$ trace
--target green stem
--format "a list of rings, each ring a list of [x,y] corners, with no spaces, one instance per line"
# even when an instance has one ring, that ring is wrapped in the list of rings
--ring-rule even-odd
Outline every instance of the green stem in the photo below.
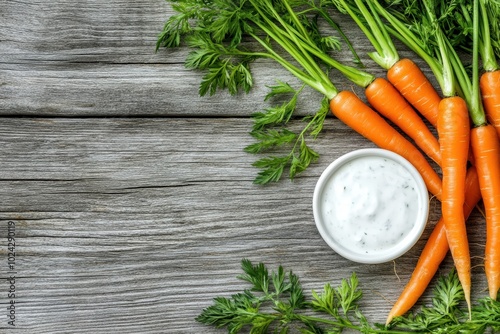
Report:
[[[287,10],[287,11],[300,32],[298,35],[305,37],[308,41],[312,43],[308,32],[300,21],[298,17],[287,1],[282,1],[282,2]],[[289,24],[286,24],[282,18],[275,10],[271,2],[270,6],[270,10],[272,10],[279,22],[286,27]]]
[[[354,62],[358,64],[362,64],[362,62],[360,58],[349,39],[348,38],[343,31],[337,24],[324,9],[316,7],[314,7],[316,10],[327,23],[334,29],[339,32],[340,35],[344,41],[354,57]]]
[[[435,10],[435,6],[433,2],[429,0],[424,0],[423,2],[428,16],[431,22],[434,33],[438,46],[438,50],[440,57],[442,70],[443,80],[442,92],[445,97],[450,97],[455,96],[457,92],[455,80],[454,73],[448,51],[449,50],[446,38],[439,24],[436,16],[434,10]]]
[[[362,71],[355,67],[345,65],[330,57],[317,48],[313,46],[307,44],[303,46],[310,52],[320,59],[326,64],[336,69],[344,75],[348,79],[355,84],[361,87],[366,88],[369,84],[375,80],[375,76],[369,73]]]
[[[304,48],[304,43],[301,42],[308,37],[301,34],[284,22],[280,22],[285,29],[285,31],[270,21],[269,24],[272,30],[267,32],[273,34],[275,39],[289,54],[293,56],[295,60],[301,64],[312,76],[317,77],[324,81],[330,81],[326,73],[320,68],[318,64]],[[272,33],[277,32],[281,34],[281,37]]]
[[[317,46],[312,40],[295,13],[287,3],[286,8],[299,30],[296,29],[288,24],[275,12],[274,8],[269,8],[273,13],[280,24],[285,28],[286,32],[279,28],[272,21],[267,23],[276,31],[280,31],[283,35],[287,35],[291,37],[297,47],[301,50],[303,55],[307,55],[311,53],[320,59],[328,65],[338,70],[352,82],[362,87],[367,87],[375,78],[374,76],[351,66],[344,65],[329,56],[322,51]],[[310,59],[309,64],[315,64],[313,65],[316,69],[316,62],[312,59]],[[291,50],[288,52],[293,52],[293,46],[291,46]],[[301,60],[295,57],[296,60],[302,63]],[[322,70],[319,75],[324,76]]]
[[[329,79],[325,72],[323,72],[319,66],[309,54],[303,50],[302,44],[298,39],[294,31],[290,32],[290,28],[272,8],[269,10],[276,16],[275,18],[284,26],[287,31],[285,31],[279,27],[262,11],[257,4],[250,0],[251,3],[264,19],[269,27],[259,22],[256,22],[257,25],[283,48],[313,77],[317,79],[317,81],[321,82],[326,85],[331,84]]]
[[[494,71],[499,68],[494,51],[492,45],[491,41],[491,37],[489,25],[489,14],[486,7],[485,1],[481,0],[479,3],[480,18],[481,24],[478,24],[478,26],[480,37],[479,41],[480,45],[480,52],[483,64],[484,71]]]
[[[383,68],[387,70],[391,68],[399,59],[398,53],[380,18],[373,9],[371,3],[369,3],[370,11],[361,0],[354,0],[358,9],[366,22],[366,24],[358,17],[349,4],[348,4],[343,0],[339,0],[344,8],[362,31],[375,49],[377,51],[369,54],[372,59]]]
[[[353,11],[351,7],[343,0],[339,0],[342,6],[345,10],[351,17],[371,43],[373,47],[378,51],[376,52],[382,53],[383,51],[378,39],[372,34],[373,29],[369,29]]]
[[[454,73],[456,82],[457,84],[455,88],[458,94],[468,103],[469,110],[471,106],[470,93],[472,88],[472,84],[464,67],[457,53],[453,51],[453,48],[448,42],[447,47],[451,50],[449,59],[452,67],[455,69]]]
[[[369,23],[372,19],[374,22],[371,26],[375,32],[375,36],[383,41],[384,52],[383,54],[385,59],[387,59],[388,70],[399,60],[399,54],[385,26],[380,17],[376,11],[372,3],[368,1],[368,6],[370,7],[370,11],[371,15],[369,16],[369,12],[367,11],[366,18]],[[355,0],[358,2],[360,0]]]
[[[327,98],[331,99],[336,96],[338,92],[334,85],[330,82],[326,83],[317,80],[313,77],[305,73],[301,70],[287,61],[274,51],[267,43],[257,36],[253,34],[249,34],[260,44],[272,55],[272,59],[276,61],[286,69],[292,74],[304,83],[326,96]]]
[[[472,56],[473,60],[472,69],[472,79],[471,100],[470,102],[471,106],[469,111],[472,121],[475,126],[481,126],[486,124],[486,119],[484,111],[482,107],[480,90],[479,85],[479,29],[480,31],[479,22],[479,10],[480,12],[479,4],[479,0],[473,0],[473,49]]]
[[[440,64],[423,49],[420,45],[424,43],[416,37],[404,23],[391,14],[380,5],[377,0],[368,0],[373,4],[378,13],[384,17],[388,21],[391,26],[386,26],[386,29],[394,36],[414,52],[427,63],[433,73],[441,88],[445,86],[444,81],[444,76]]]
[[[285,6],[289,14],[292,18],[299,30],[296,29],[283,20],[281,16],[277,13],[271,3],[265,2],[272,8],[269,8],[272,12],[277,20],[286,30],[282,35],[289,36],[302,53],[302,57],[296,58],[297,61],[302,62],[300,58],[302,58],[307,61],[308,67],[310,66],[324,81],[330,81],[325,72],[321,70],[321,69],[315,60],[310,56],[309,52],[314,51],[315,55],[325,59],[329,58],[325,53],[320,50],[310,37],[308,32],[298,18],[296,14],[286,1],[284,1]],[[284,31],[271,22],[277,31]],[[292,45],[290,51],[294,52],[294,48]]]

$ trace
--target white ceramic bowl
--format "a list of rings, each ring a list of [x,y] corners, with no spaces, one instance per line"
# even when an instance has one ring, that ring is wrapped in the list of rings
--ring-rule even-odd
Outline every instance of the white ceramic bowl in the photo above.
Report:
[[[427,223],[429,208],[429,197],[424,181],[416,169],[403,157],[387,150],[375,148],[356,150],[342,156],[329,165],[318,180],[313,197],[313,210],[315,222],[321,236],[332,249],[343,257],[356,262],[369,264],[388,262],[402,255],[412,248],[421,236]],[[350,198],[346,189],[354,189]],[[358,176],[351,173],[360,167]],[[381,167],[383,163],[387,167]]]

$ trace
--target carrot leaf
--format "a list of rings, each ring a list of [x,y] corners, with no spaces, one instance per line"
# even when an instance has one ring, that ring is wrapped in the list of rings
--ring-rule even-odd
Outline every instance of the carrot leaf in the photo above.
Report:
[[[276,85],[270,86],[270,91],[265,99],[278,99],[282,101],[284,97],[289,96],[288,100],[276,106],[268,108],[261,112],[257,112],[252,115],[254,121],[253,130],[249,133],[257,141],[247,146],[243,149],[248,153],[259,154],[267,152],[276,153],[278,148],[289,147],[289,153],[285,155],[269,156],[260,159],[252,165],[261,169],[254,182],[260,184],[278,181],[287,169],[289,178],[293,179],[299,174],[306,170],[310,165],[319,159],[319,155],[307,142],[307,138],[315,139],[322,130],[324,122],[329,112],[329,104],[326,96],[322,101],[320,108],[314,113],[302,118],[308,124],[298,133],[292,131],[285,127],[292,118],[296,106],[299,93],[305,86],[296,89],[287,83],[278,80]]]
[[[282,156],[280,157],[268,157],[262,158],[254,162],[253,166],[261,169],[254,181],[255,184],[261,184],[261,185],[279,181],[286,167],[289,166],[291,160],[290,156]]]
[[[289,121],[292,115],[295,110],[297,103],[297,96],[295,93],[290,100],[280,105],[275,107],[271,107],[267,108],[264,112],[257,112],[252,115],[254,121],[253,130],[259,130],[267,126],[272,126],[276,125],[285,124]]]
[[[317,161],[320,155],[307,144],[302,133],[297,136],[293,133],[287,131],[288,135],[286,138],[283,134],[278,134],[279,137],[273,138],[269,141],[265,141],[261,140],[260,142],[246,147],[246,151],[252,153],[259,153],[266,149],[285,143],[292,137],[297,138],[289,154],[285,156],[270,156],[262,158],[254,162],[253,166],[261,169],[254,181],[257,184],[265,184],[279,181],[285,170],[289,169],[289,178],[294,179],[296,175],[306,170],[310,164]]]
[[[260,130],[252,131],[251,134],[258,142],[248,145],[244,150],[249,153],[255,154],[264,152],[275,148],[282,145],[291,143],[297,138],[297,134],[287,129],[268,129],[264,130]]]
[[[276,85],[270,86],[267,87],[270,88],[270,92],[266,95],[265,100],[266,101],[273,97],[274,97],[281,94],[294,94],[297,92],[296,91],[289,83],[281,81],[282,80],[277,80],[277,81]]]
[[[312,290],[308,297],[304,291],[298,276],[280,266],[273,272],[262,263],[255,264],[245,258],[242,262],[243,274],[236,277],[248,283],[250,287],[229,297],[214,297],[212,305],[206,307],[196,319],[199,323],[220,328],[226,328],[229,333],[305,333],[309,334],[328,333],[356,332],[368,334],[385,333],[401,334],[410,332],[419,333],[482,333],[497,332],[500,328],[500,301],[495,301],[487,297],[479,300],[473,308],[470,321],[467,310],[463,309],[464,296],[455,270],[439,278],[435,286],[432,304],[407,315],[395,318],[387,327],[377,323],[371,324],[361,309],[363,294],[358,277],[354,272],[348,279],[342,279],[338,287],[328,283],[324,284],[321,291]]]
[[[293,117],[297,104],[297,97],[305,86],[317,91],[327,99],[331,99],[339,93],[330,78],[330,70],[334,68],[358,86],[365,87],[375,79],[373,75],[363,71],[357,66],[345,65],[332,57],[332,53],[339,50],[346,44],[354,56],[354,63],[361,64],[360,60],[348,38],[335,22],[331,15],[330,0],[168,0],[175,14],[168,18],[157,40],[156,48],[185,46],[190,51],[186,56],[185,65],[188,69],[202,71],[202,75],[199,90],[200,95],[213,95],[222,90],[226,90],[232,95],[250,92],[254,84],[251,66],[257,59],[264,59],[276,62],[303,84],[302,88],[296,91],[279,82],[264,99],[268,100],[279,94],[292,94],[291,99],[283,103],[252,114],[254,125],[252,131],[263,130],[270,127],[285,127]],[[326,114],[322,101],[319,116],[305,119],[309,122],[298,135],[290,153],[277,160],[267,159],[256,163],[262,170],[258,177],[257,183],[264,183],[279,180],[286,168],[290,169],[289,176],[293,177],[307,168],[312,162],[317,160],[318,154],[307,145],[305,138],[306,133],[315,138],[321,130]],[[251,146],[247,151],[257,152],[285,143],[283,136],[279,140],[266,138],[259,144]]]
[[[317,152],[307,145],[306,140],[302,136],[299,148],[299,156],[294,155],[291,163],[289,176],[292,180],[298,173],[305,171],[310,164],[318,160],[319,156]]]
[[[500,2],[492,0],[485,0],[485,6],[487,10],[489,23],[491,41],[493,50],[496,56],[500,58],[500,26],[498,23],[500,16]]]
[[[348,14],[356,23],[363,32],[375,49],[375,51],[368,54],[378,65],[387,70],[391,68],[399,59],[398,53],[394,44],[378,14],[374,8],[369,2],[365,5],[364,1],[358,0],[332,0],[332,2],[340,12]]]
[[[322,102],[319,109],[313,116],[305,116],[304,121],[308,122],[308,125],[306,126],[306,130],[309,130],[312,137],[315,138],[320,134],[323,128],[324,123],[327,116],[330,112],[329,105],[329,101],[327,98],[323,98]]]
[[[440,278],[434,291],[434,297],[432,301],[432,307],[424,306],[416,313],[412,313],[407,316],[402,317],[398,317],[393,320],[392,325],[398,327],[416,331],[435,332],[446,326],[454,326],[460,323],[458,319],[463,319],[464,315],[462,310],[458,306],[464,297],[458,277],[453,270],[448,276],[444,276]]]

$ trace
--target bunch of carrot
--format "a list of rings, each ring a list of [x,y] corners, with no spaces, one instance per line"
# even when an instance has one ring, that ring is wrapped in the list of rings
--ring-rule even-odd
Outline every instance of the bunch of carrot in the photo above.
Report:
[[[358,23],[370,39],[375,26],[370,26],[370,30],[362,28],[371,20],[380,24],[378,13],[386,19],[388,26],[377,25],[381,29],[387,29],[426,61],[434,73],[442,91],[443,97],[438,94],[416,66],[409,60],[400,61],[388,70],[388,79],[410,103],[437,129],[439,141],[439,153],[435,156],[428,155],[441,166],[443,178],[440,196],[442,212],[442,218],[435,227],[422,253],[410,280],[388,316],[387,323],[408,311],[423,293],[450,249],[470,310],[471,276],[470,256],[465,221],[472,210],[482,197],[486,213],[487,237],[485,251],[485,268],[490,298],[496,299],[500,284],[500,154],[499,127],[487,123],[500,124],[500,98],[497,93],[500,82],[500,73],[490,44],[489,23],[493,10],[488,10],[484,0],[474,0],[473,11],[470,16],[466,6],[457,6],[464,18],[469,18],[472,31],[473,74],[470,78],[441,26],[436,13],[437,1],[423,0],[418,13],[424,13],[425,24],[430,25],[434,33],[433,40],[436,50],[430,51],[421,47],[426,44],[398,15],[383,7],[375,0],[354,0],[349,3],[339,0],[346,9],[356,7],[356,13],[350,12],[351,16],[363,14],[365,21]],[[485,71],[479,80],[478,63],[481,54]],[[401,128],[410,135],[419,128]],[[406,118],[406,108],[400,108],[400,118]],[[423,131],[430,142],[435,139]],[[367,13],[364,3],[373,11]],[[371,103],[371,98],[367,94],[367,100]]]
[[[487,226],[487,236],[485,252],[485,269],[491,298],[496,299],[500,284],[500,162],[500,95],[496,94],[500,81],[500,75],[489,40],[488,12],[484,0],[475,0],[470,24],[473,31],[473,61],[476,65],[472,79],[468,77],[464,67],[450,42],[442,31],[436,13],[436,1],[427,0],[421,2],[420,13],[426,13],[426,24],[432,27],[436,49],[432,51],[421,48],[425,43],[402,21],[375,0],[337,0],[337,8],[351,16],[371,42],[376,51],[369,55],[387,71],[388,81],[383,78],[376,78],[364,87],[366,100],[380,114],[394,123],[413,140],[416,145],[441,167],[443,179],[434,178],[435,174],[427,169],[429,165],[414,158],[409,159],[421,172],[431,193],[441,201],[442,217],[436,225],[421,255],[410,281],[388,315],[387,324],[395,317],[408,311],[424,292],[450,249],[469,309],[471,308],[471,269],[466,221],[472,210],[482,198],[485,206]],[[379,146],[399,153],[403,147],[406,152],[413,152],[413,144],[396,134],[384,120],[375,116],[372,110],[351,93],[341,92],[330,100],[330,107],[334,115]],[[442,91],[442,97],[416,64],[408,59],[400,59],[387,31],[401,40],[426,61],[434,73]],[[479,81],[477,67],[478,49],[481,44],[485,72]],[[421,115],[438,130],[439,143],[423,121]],[[463,13],[467,14],[465,6],[457,6]],[[494,126],[488,124],[486,117],[496,126],[497,134]],[[351,109],[348,113],[338,111]],[[382,22],[380,15],[388,22]]]
[[[472,30],[473,74],[471,79],[440,24],[442,20],[436,15],[437,0],[408,1],[417,6],[419,15],[411,24],[428,25],[423,31],[432,31],[432,48],[426,46],[429,42],[409,28],[409,23],[402,13],[383,6],[376,0],[331,0],[336,7],[355,21],[376,50],[368,55],[387,72],[387,78],[377,78],[357,68],[340,64],[321,48],[308,30],[314,25],[302,23],[306,20],[291,4],[309,7],[310,13],[318,10],[313,1],[263,0],[218,1],[190,0],[174,0],[175,8],[180,14],[169,19],[157,45],[178,46],[183,35],[187,37],[190,47],[197,49],[187,58],[189,67],[208,71],[199,92],[212,92],[225,87],[235,94],[240,86],[248,92],[252,82],[248,64],[256,58],[262,57],[276,61],[306,85],[322,93],[329,102],[330,111],[340,120],[379,146],[397,153],[409,160],[421,174],[430,193],[442,202],[442,217],[435,227],[421,255],[411,279],[388,316],[387,322],[409,310],[423,293],[450,249],[470,309],[470,257],[465,223],[469,214],[482,197],[485,206],[487,229],[485,256],[485,269],[491,298],[496,299],[500,284],[500,97],[498,90],[500,75],[490,40],[490,23],[500,15],[492,16],[492,10],[487,8],[487,0],[474,0],[474,12],[470,12],[467,5],[460,3],[448,11],[459,11]],[[402,41],[428,64],[441,88],[442,97],[418,66],[409,59],[401,59],[392,41],[394,37]],[[339,91],[331,81],[324,67],[336,69],[354,83],[364,88],[367,104],[351,91]],[[244,36],[255,42],[262,50],[254,53],[239,45],[245,41]],[[442,179],[426,159],[431,158],[441,167]],[[437,139],[422,118],[438,129]],[[479,54],[485,72],[479,81]],[[397,125],[413,142],[407,139],[385,119]]]

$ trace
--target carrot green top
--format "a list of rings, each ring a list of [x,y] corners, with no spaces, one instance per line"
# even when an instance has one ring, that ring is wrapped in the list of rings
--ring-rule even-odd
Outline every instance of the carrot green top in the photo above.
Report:
[[[498,38],[497,40],[492,39],[492,35],[490,31],[490,18],[493,18],[495,12],[493,8],[493,3],[487,10],[487,7],[483,0],[479,2],[480,7],[478,11],[480,20],[480,22],[478,22],[478,26],[477,30],[479,34],[478,40],[479,44],[479,52],[481,55],[484,70],[489,71],[493,71],[498,69],[498,65],[492,43],[495,41],[498,43],[499,42]],[[497,17],[500,12],[500,4],[496,4],[496,11]]]
[[[338,95],[338,90],[329,77],[330,69],[336,69],[356,85],[365,87],[374,80],[374,76],[355,67],[339,63],[330,54],[341,46],[339,38],[319,32],[320,22],[340,31],[340,36],[352,51],[353,47],[331,17],[325,1],[301,0],[170,0],[174,13],[166,22],[164,28],[158,39],[157,47],[176,47],[182,43],[191,49],[184,64],[187,68],[205,71],[199,89],[199,95],[212,95],[221,90],[228,90],[230,94],[250,91],[253,85],[253,78],[250,64],[260,58],[270,59],[278,63],[302,82],[303,86],[296,90],[283,81],[271,88],[271,96],[282,94],[292,99],[280,106],[253,113],[254,125],[251,134],[259,142],[246,148],[247,153],[260,153],[285,146],[292,147],[290,154],[280,157],[273,156],[256,161],[253,165],[263,170],[254,181],[261,184],[279,180],[285,167],[289,167],[290,177],[306,169],[311,162],[317,159],[318,154],[307,145],[304,138],[306,133],[314,138],[320,132],[328,110],[328,101]],[[319,109],[310,117],[306,117],[307,124],[301,132],[297,134],[285,128],[297,105],[297,97],[305,85],[320,92],[324,97]],[[359,62],[359,57],[354,53],[354,62]]]
[[[363,3],[363,0],[336,0],[334,2],[339,11],[349,14],[359,27],[375,49],[375,51],[368,54],[372,59],[384,69],[389,70],[399,59],[399,54],[387,30],[385,25],[376,11],[372,2]]]
[[[179,13],[171,16],[166,23],[164,29],[157,42],[157,49],[161,46],[171,47],[180,45],[182,38],[186,40],[189,46],[195,49],[187,58],[186,67],[193,69],[208,70],[209,74],[204,79],[200,87],[200,95],[213,94],[219,89],[229,89],[230,93],[235,94],[241,89],[248,92],[253,84],[249,64],[257,58],[270,58],[277,62],[303,82],[331,99],[338,93],[328,76],[327,69],[332,67],[338,70],[350,80],[360,86],[365,86],[374,80],[373,76],[354,67],[339,63],[329,55],[329,51],[338,46],[339,42],[333,36],[325,37],[320,34],[316,20],[306,17],[310,13],[325,19],[328,24],[339,29],[324,8],[312,1],[302,0],[297,1],[249,0],[230,1],[226,0],[205,1],[201,0],[173,0],[172,8]],[[255,43],[250,46],[249,39],[261,46],[260,50],[255,50]],[[354,51],[355,61],[360,61]],[[352,45],[348,43],[349,48],[353,50]]]
[[[402,6],[407,8],[405,12],[383,7],[377,0],[367,0],[375,5],[376,10],[389,22],[389,31],[404,43],[425,61],[433,72],[440,86],[444,96],[460,95],[467,103],[472,122],[476,126],[486,124],[486,119],[479,95],[477,72],[477,57],[472,56],[476,73],[471,80],[465,67],[450,40],[443,31],[443,27],[447,22],[455,19],[454,15],[460,15],[465,7],[447,1],[437,0],[426,0],[420,1],[402,0]],[[472,31],[477,33],[478,29],[474,30],[472,26],[473,20],[477,26],[479,22],[477,12],[474,19],[470,19]],[[477,54],[479,42],[479,34],[474,39],[477,45],[475,50]]]

